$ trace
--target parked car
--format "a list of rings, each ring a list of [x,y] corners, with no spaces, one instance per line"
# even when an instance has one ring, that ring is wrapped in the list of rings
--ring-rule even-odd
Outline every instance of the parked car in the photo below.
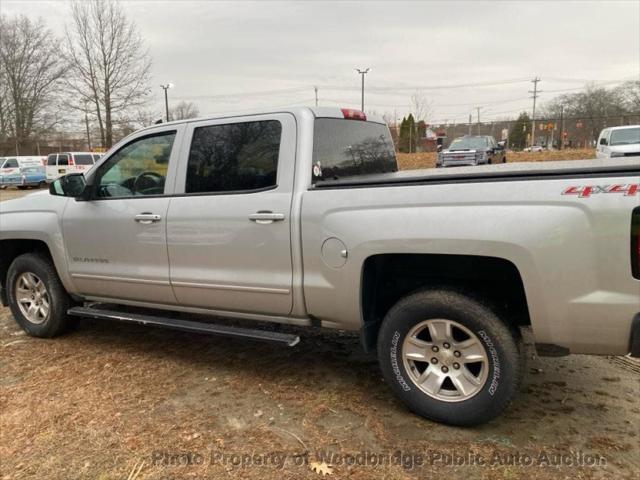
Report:
[[[545,150],[546,149],[542,146],[538,145],[532,145],[534,146],[527,147],[522,150],[525,152],[541,152]]]
[[[436,167],[463,166],[473,166],[483,164],[487,164],[506,163],[506,153],[503,145],[498,144],[492,136],[465,136],[454,139],[448,148],[438,153]]]
[[[18,174],[21,168],[44,165],[46,158],[38,156],[13,156],[9,157],[4,157],[0,158],[0,175],[7,175]]]
[[[118,143],[86,174],[69,174],[51,183],[50,190],[0,204],[0,297],[22,329],[34,337],[51,337],[64,332],[73,316],[138,323],[292,345],[299,343],[298,335],[255,325],[224,324],[220,317],[305,326],[317,326],[359,332],[365,350],[376,351],[386,383],[414,412],[434,420],[459,425],[480,424],[500,414],[518,389],[523,371],[522,329],[529,329],[540,354],[557,356],[571,353],[640,356],[640,189],[637,160],[548,162],[527,168],[513,164],[444,170],[398,171],[393,142],[383,118],[348,109],[301,107],[164,123],[140,130]]]
[[[25,189],[30,187],[39,188],[46,186],[45,166],[35,166],[33,167],[26,167],[22,168],[16,173],[7,175],[3,174],[0,174],[0,187],[5,188],[11,186],[15,186],[20,189]]]
[[[640,155],[640,125],[633,125],[631,126],[624,126],[612,127],[603,129],[599,136],[596,148],[596,158],[612,158],[619,157],[636,156]]]
[[[63,152],[51,154],[47,157],[46,165],[46,178],[49,183],[61,176],[71,173],[83,173],[89,170],[102,155],[90,152]]]

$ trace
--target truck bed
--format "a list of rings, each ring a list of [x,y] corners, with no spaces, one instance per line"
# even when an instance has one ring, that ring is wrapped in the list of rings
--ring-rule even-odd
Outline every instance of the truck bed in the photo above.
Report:
[[[356,177],[348,177],[317,182],[314,188],[330,188],[407,185],[454,183],[474,183],[488,181],[504,181],[531,180],[553,178],[599,177],[618,176],[635,176],[640,177],[640,156],[627,158],[579,160],[571,161],[523,162],[465,167],[434,168],[415,170],[407,170],[382,174],[364,175]]]

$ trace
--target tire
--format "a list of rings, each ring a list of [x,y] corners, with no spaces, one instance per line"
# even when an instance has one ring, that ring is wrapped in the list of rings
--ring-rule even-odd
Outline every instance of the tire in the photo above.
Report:
[[[16,187],[20,190],[24,190],[28,188],[28,186],[22,185]]]
[[[502,163],[506,163],[507,162],[506,155],[504,158],[503,156]]]
[[[499,415],[506,407],[519,386],[522,370],[520,342],[491,310],[470,297],[451,290],[424,290],[412,294],[400,300],[387,314],[381,326],[378,337],[378,357],[383,376],[397,396],[414,412],[426,418],[451,425],[470,426],[485,423]],[[440,341],[431,336],[431,326],[441,333],[447,324],[451,326],[452,337],[440,336]],[[421,341],[418,348],[411,342]],[[447,344],[442,338],[454,340]],[[433,352],[434,347],[439,348],[438,353]],[[414,360],[406,359],[408,353]],[[474,345],[465,349],[463,345]],[[463,385],[462,390],[455,385]]]
[[[62,333],[70,326],[70,321],[67,316],[67,311],[73,302],[65,290],[49,257],[41,253],[29,253],[18,256],[9,267],[7,278],[7,294],[10,308],[15,320],[26,333],[35,337],[51,338]],[[37,319],[31,319],[27,316],[30,306],[33,306]],[[19,295],[30,300],[27,302],[18,302]],[[45,316],[43,306],[47,303],[48,307]],[[39,307],[35,302],[39,301]],[[43,289],[46,294],[42,294]]]

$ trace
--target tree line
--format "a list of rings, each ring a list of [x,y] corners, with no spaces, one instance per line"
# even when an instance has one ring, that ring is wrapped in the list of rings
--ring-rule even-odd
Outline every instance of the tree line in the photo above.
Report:
[[[119,0],[72,0],[70,4],[70,18],[62,37],[57,37],[41,19],[33,20],[25,16],[8,17],[0,15],[0,143],[14,143],[18,152],[34,137],[41,137],[57,129],[64,129],[69,118],[74,113],[85,116],[95,125],[100,146],[107,149],[121,137],[134,129],[133,124],[149,125],[160,117],[144,110],[150,99],[151,56],[134,22],[127,18]],[[172,119],[192,118],[198,114],[196,106],[182,101],[172,111]]]

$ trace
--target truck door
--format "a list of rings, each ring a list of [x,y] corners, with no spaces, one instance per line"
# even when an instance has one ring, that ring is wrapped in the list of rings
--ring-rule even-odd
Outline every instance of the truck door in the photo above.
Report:
[[[166,216],[175,177],[176,157],[184,125],[173,125],[144,131],[126,143],[96,167],[95,174],[90,177],[95,185],[92,197],[87,201],[69,200],[63,216],[63,231],[70,273],[78,292],[92,298],[110,298],[168,304],[176,304],[169,281],[169,267],[166,246]]]
[[[289,114],[276,114],[190,123],[185,134],[176,183],[176,195],[171,199],[167,219],[167,236],[171,284],[180,305],[223,311],[250,312],[278,315],[288,314],[292,307],[291,211],[296,141],[295,118]]]

